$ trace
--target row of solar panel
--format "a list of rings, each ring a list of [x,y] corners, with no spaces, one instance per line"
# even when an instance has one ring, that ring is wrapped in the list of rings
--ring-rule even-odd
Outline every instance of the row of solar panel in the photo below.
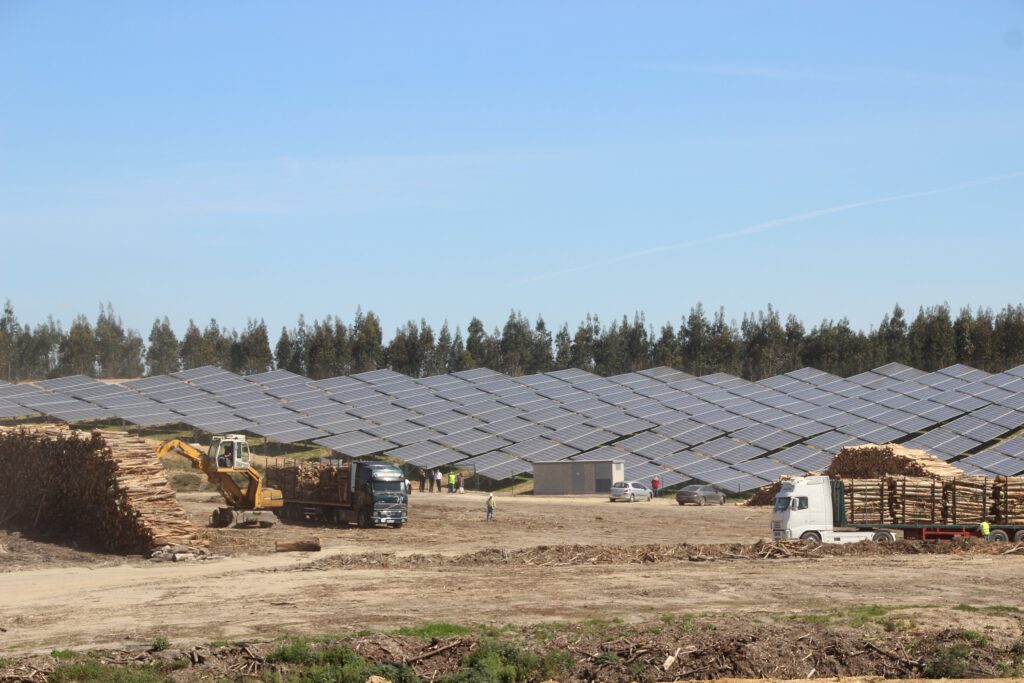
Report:
[[[892,441],[975,408],[975,415],[943,426],[954,437],[941,439],[950,458],[981,444],[965,436],[996,438],[1024,422],[1024,414],[1009,407],[1022,380],[1018,371],[993,376],[960,365],[930,374],[893,364],[845,381],[809,368],[754,384],[723,374],[695,378],[664,367],[609,379],[574,370],[513,379],[485,369],[417,380],[387,370],[316,382],[281,370],[244,378],[213,368],[199,368],[167,377],[144,378],[117,387],[79,376],[39,383],[56,394],[30,395],[23,386],[0,394],[59,419],[97,419],[108,416],[97,411],[151,413],[210,431],[244,430],[284,441],[315,440],[351,457],[381,452],[428,467],[497,452],[513,462],[569,458],[613,440],[622,452],[649,458],[671,455],[689,449],[737,477],[750,468],[728,468],[808,438],[806,443],[833,451],[854,441]],[[1003,404],[973,403],[968,389]],[[773,473],[781,466],[756,465],[760,473]],[[427,452],[404,450],[427,442]],[[647,460],[630,466],[639,469],[655,466]],[[65,405],[78,400],[88,407]]]

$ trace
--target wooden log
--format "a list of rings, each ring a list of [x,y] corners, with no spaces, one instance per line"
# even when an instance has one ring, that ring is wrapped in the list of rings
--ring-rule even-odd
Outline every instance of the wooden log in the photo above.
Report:
[[[320,537],[316,537],[308,540],[286,541],[275,541],[275,552],[319,552],[322,548]]]

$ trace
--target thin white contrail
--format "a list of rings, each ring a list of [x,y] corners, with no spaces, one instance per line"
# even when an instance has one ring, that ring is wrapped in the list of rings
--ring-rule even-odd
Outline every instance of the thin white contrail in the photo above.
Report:
[[[733,239],[830,215],[870,206],[949,193],[1017,178],[1024,176],[1024,170],[1012,173],[973,180],[950,186],[859,201],[775,219],[731,231],[714,234],[684,242],[662,245],[623,254],[609,259],[533,276],[521,281],[520,284],[530,284],[578,272],[615,264],[649,255],[685,249],[725,240]]]

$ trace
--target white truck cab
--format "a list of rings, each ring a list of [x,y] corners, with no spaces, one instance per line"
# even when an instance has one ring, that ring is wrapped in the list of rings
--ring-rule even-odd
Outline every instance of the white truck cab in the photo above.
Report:
[[[837,500],[833,483],[827,476],[808,476],[785,481],[776,497],[772,515],[772,531],[774,540],[785,540],[798,539],[818,542],[841,543],[856,542],[866,540],[893,541],[891,532],[883,530],[838,531],[835,527],[844,524],[845,514],[836,515],[836,506],[842,506],[841,494]]]

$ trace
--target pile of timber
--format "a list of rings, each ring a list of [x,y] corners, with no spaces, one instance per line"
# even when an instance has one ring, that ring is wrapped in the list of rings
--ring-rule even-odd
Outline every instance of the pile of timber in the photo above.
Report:
[[[1006,524],[1024,524],[1024,477],[998,477],[992,485],[993,497],[995,501],[994,514]]]
[[[957,467],[942,461],[923,450],[909,448],[895,444],[873,445],[873,444],[845,447],[837,455],[825,473],[833,478],[852,479],[863,479],[876,478],[888,475],[901,475],[909,477],[936,477],[942,479],[964,476],[964,472]]]
[[[170,545],[196,548],[205,544],[178,503],[153,449],[142,440],[117,432],[101,431],[85,432],[49,425],[0,428],[0,522],[12,527],[49,533],[110,552],[125,553],[147,553],[160,546]]]
[[[286,460],[266,464],[265,486],[280,490],[286,500],[311,501],[330,503],[347,503],[348,488],[347,484],[349,468],[345,466],[337,467],[323,463]]]
[[[975,525],[986,519],[1001,524],[1024,524],[1024,477],[1000,477],[993,479],[977,476],[966,476],[955,478],[885,476],[871,479],[843,479],[846,519],[853,524],[926,524]]]

